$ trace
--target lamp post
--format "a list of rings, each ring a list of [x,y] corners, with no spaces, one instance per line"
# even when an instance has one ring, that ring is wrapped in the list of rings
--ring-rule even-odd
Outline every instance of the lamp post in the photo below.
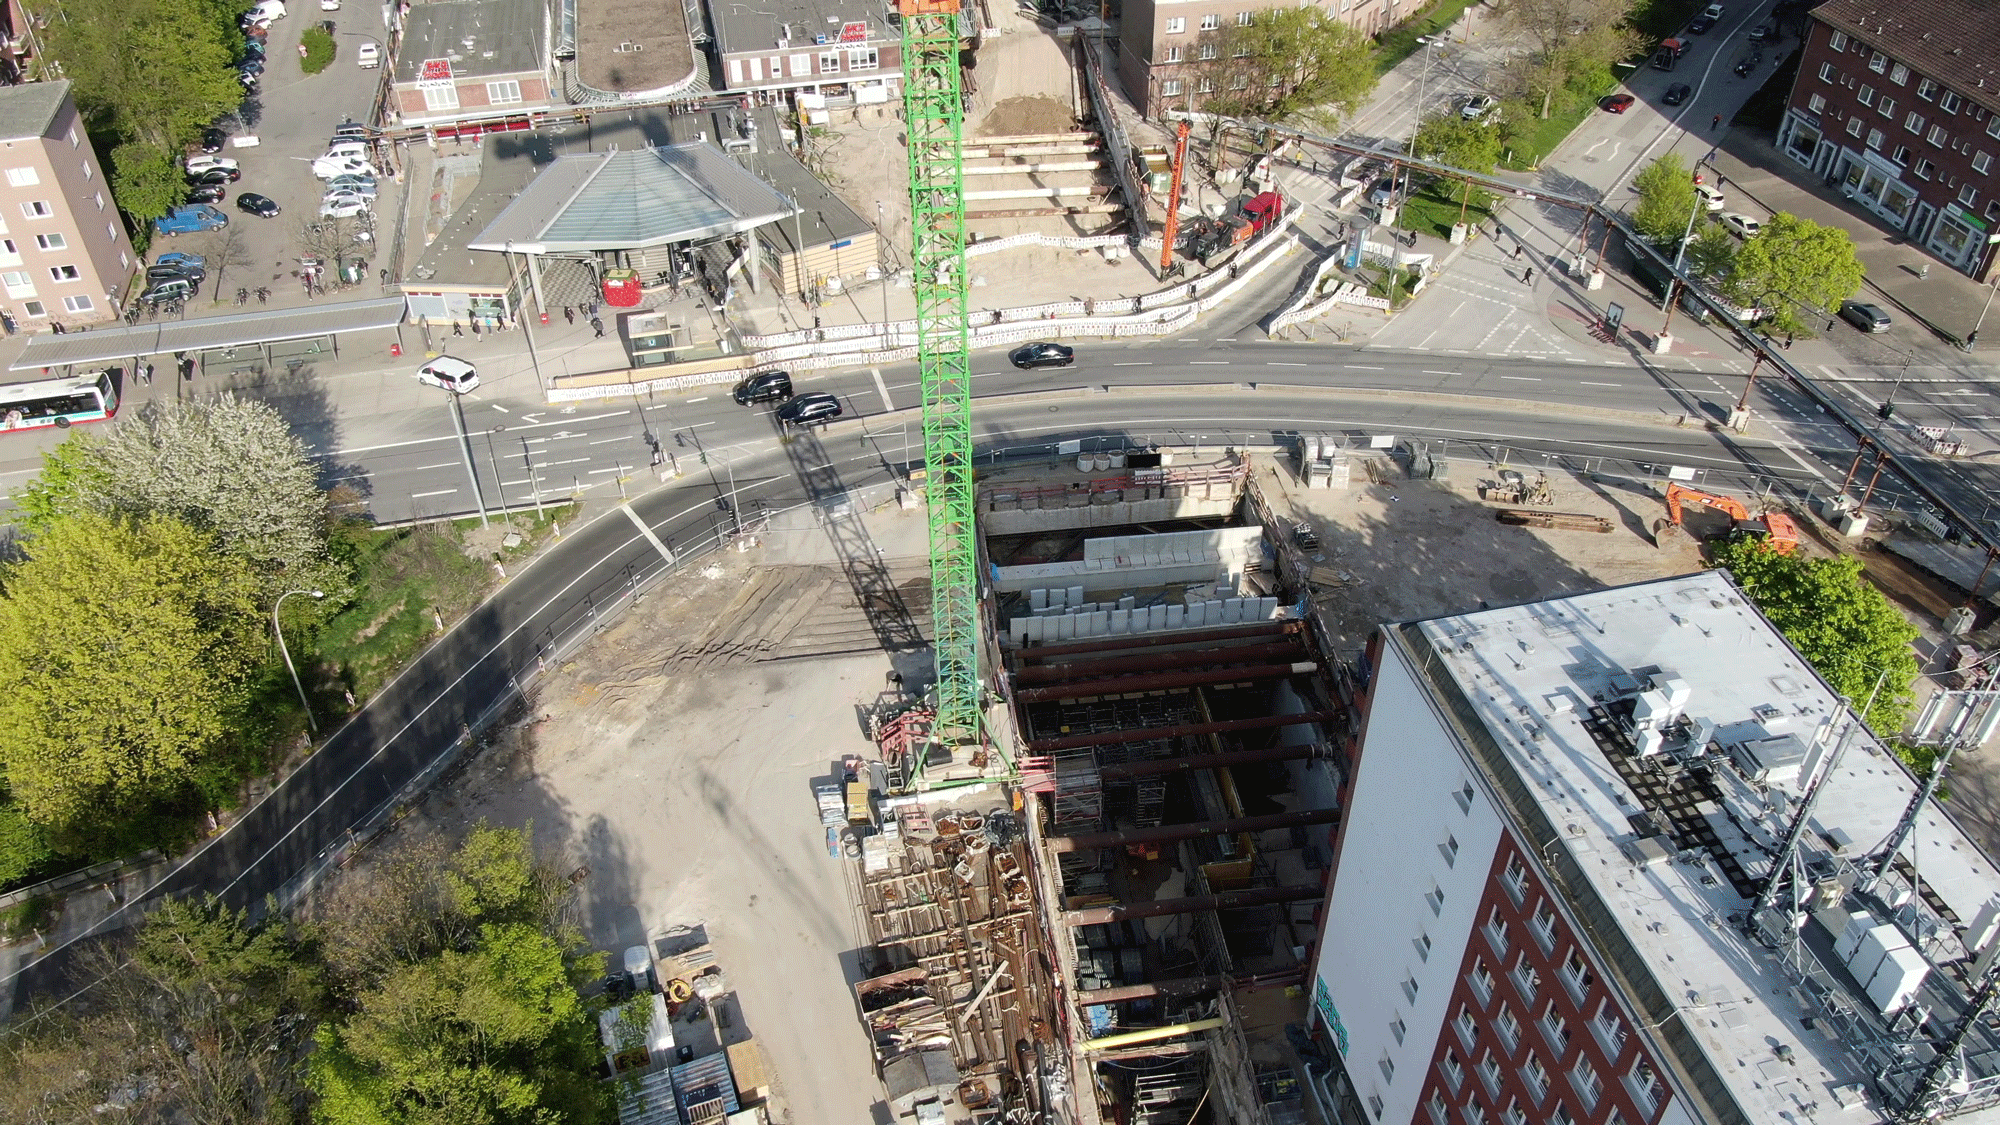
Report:
[[[1416,41],[1423,45],[1425,52],[1423,65],[1420,71],[1418,98],[1416,104],[1416,119],[1406,146],[1406,155],[1414,161],[1414,147],[1417,136],[1422,124],[1428,77],[1432,59],[1431,48],[1446,40],[1441,36],[1419,36]],[[1405,195],[1407,195],[1412,170],[1406,164],[1404,172]]]
[[[1984,319],[1993,303],[1995,292],[2000,290],[2000,274],[1996,274],[1992,282],[1988,284],[1989,294],[1982,307],[1982,311],[1973,328],[1966,338],[1963,345],[1966,350],[1970,351],[1976,340]]]
[[[310,735],[317,737],[317,728],[309,700],[305,692],[283,636],[278,612],[285,599],[296,594],[306,594],[315,599],[324,598],[324,591],[299,589],[289,591],[279,596],[274,605],[272,615],[274,632],[284,659],[302,703]]]

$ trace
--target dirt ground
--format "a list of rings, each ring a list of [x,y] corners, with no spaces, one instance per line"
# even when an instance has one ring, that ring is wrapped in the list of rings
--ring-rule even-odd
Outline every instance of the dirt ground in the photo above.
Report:
[[[974,124],[968,123],[967,133],[975,137],[1017,136],[1066,132],[1076,128],[1075,117],[1071,107],[1064,101],[1045,95],[1029,95],[1009,98],[994,105]]]

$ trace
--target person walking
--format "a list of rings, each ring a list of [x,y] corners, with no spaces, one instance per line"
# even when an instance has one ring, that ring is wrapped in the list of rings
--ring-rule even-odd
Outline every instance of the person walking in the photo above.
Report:
[[[1712,121],[1712,131],[1718,130],[1722,120],[1722,116],[1718,113],[1713,116]]]
[[[565,305],[563,311],[567,325],[574,325],[575,315],[573,306]]]
[[[1512,260],[1519,261],[1522,253],[1522,247],[1517,243],[1513,249]]]
[[[591,316],[590,324],[594,331],[596,338],[602,338],[605,334],[604,326],[601,318],[595,316]]]
[[[1534,271],[1532,267],[1530,267],[1524,271],[1523,281],[1527,285],[1532,286]]]

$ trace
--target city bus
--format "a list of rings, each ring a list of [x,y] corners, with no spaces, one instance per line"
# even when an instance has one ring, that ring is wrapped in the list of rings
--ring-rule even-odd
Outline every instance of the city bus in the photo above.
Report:
[[[104,371],[93,374],[0,385],[0,433],[51,427],[66,428],[76,423],[102,420],[114,416],[118,407],[118,393],[110,372]]]

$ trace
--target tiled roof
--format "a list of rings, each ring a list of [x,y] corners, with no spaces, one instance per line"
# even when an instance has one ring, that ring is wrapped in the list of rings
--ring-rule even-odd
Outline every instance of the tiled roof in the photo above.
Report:
[[[2000,111],[2000,0],[1829,0],[1813,11],[1813,17],[1994,111]]]

